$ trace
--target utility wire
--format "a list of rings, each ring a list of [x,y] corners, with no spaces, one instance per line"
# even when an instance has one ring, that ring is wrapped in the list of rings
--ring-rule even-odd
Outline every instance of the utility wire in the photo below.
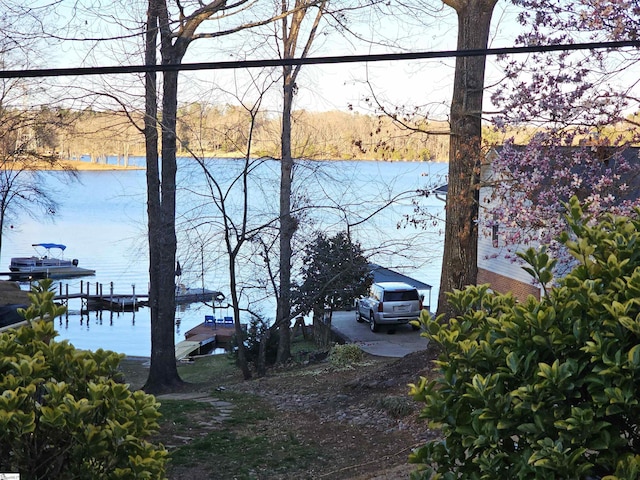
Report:
[[[342,56],[332,56],[286,59],[270,59],[215,62],[204,62],[181,64],[139,65],[119,66],[58,68],[42,69],[0,70],[0,78],[20,78],[76,76],[137,73],[180,71],[211,70],[275,67],[289,65],[329,64],[427,59],[442,58],[486,56],[543,52],[606,49],[617,49],[625,47],[640,47],[640,40],[631,40],[627,41],[599,42],[568,44],[542,45],[518,47],[507,47],[501,48],[420,52]]]

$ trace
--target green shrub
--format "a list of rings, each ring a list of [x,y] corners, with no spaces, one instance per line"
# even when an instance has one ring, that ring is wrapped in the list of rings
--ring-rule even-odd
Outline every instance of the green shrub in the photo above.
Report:
[[[382,395],[374,399],[374,407],[385,412],[386,412],[395,418],[403,418],[414,412],[416,404],[409,399],[406,395],[398,396]]]
[[[596,223],[585,218],[577,201],[572,199],[568,217],[573,240],[566,233],[562,239],[578,263],[571,273],[546,289],[547,293],[539,302],[532,297],[518,305],[512,296],[492,294],[485,284],[452,294],[449,300],[460,314],[446,322],[426,315],[421,319],[426,337],[442,348],[437,362],[441,375],[430,381],[423,379],[410,389],[414,398],[425,403],[421,415],[441,430],[444,439],[429,442],[415,451],[409,460],[423,465],[413,478],[431,479],[450,478],[479,479],[636,479],[640,473],[640,220],[606,215]],[[554,263],[543,250],[537,253],[531,250],[521,256],[530,264],[526,269],[545,285],[550,281]]]
[[[331,349],[329,353],[329,362],[333,367],[342,368],[351,366],[363,361],[363,351],[355,344],[342,344],[344,345],[335,344]]]
[[[131,392],[126,384],[121,383],[118,368],[122,355],[102,350],[94,352],[77,350],[66,341],[58,342],[52,339],[57,335],[52,321],[38,319],[42,314],[51,320],[65,309],[53,305],[53,296],[49,290],[51,282],[47,280],[34,288],[31,295],[33,304],[23,313],[30,325],[0,333],[0,465],[0,472],[16,472],[26,479],[164,479],[166,452],[163,447],[154,445],[144,439],[157,430],[158,406],[153,396],[140,391]]]
[[[245,354],[247,362],[256,366],[259,361],[261,342],[267,342],[263,347],[265,350],[265,356],[264,360],[266,365],[274,365],[277,358],[277,351],[279,340],[279,335],[276,330],[270,331],[266,321],[256,316],[252,316],[244,337]],[[231,354],[237,364],[238,362],[238,337],[234,335]]]

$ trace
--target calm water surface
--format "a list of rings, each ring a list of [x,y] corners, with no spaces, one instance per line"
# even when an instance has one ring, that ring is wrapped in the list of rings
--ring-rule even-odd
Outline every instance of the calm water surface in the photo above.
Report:
[[[47,184],[61,202],[54,221],[24,216],[14,220],[4,234],[0,259],[1,271],[7,271],[11,257],[33,255],[32,243],[50,242],[66,244],[65,258],[78,258],[79,266],[97,270],[95,276],[57,281],[55,285],[77,293],[88,282],[92,293],[99,283],[106,294],[112,285],[115,293],[146,293],[148,286],[148,256],[146,236],[146,180],[144,170],[121,171],[81,171],[78,182],[68,184],[60,181],[61,174],[55,172]],[[318,228],[341,229],[345,212],[337,212],[336,205],[350,205],[349,222],[356,223],[394,194],[446,181],[447,164],[372,162],[313,162],[296,171],[296,181],[305,195],[326,208],[308,217]],[[442,223],[434,219],[426,231],[397,227],[403,215],[410,215],[414,208],[406,197],[396,206],[353,228],[352,233],[373,256],[372,260],[384,266],[393,266],[407,274],[433,286],[431,303],[434,310],[440,277],[443,231]],[[56,320],[60,337],[83,349],[103,348],[135,356],[150,356],[150,317],[148,307],[134,312],[80,312],[80,301],[72,301],[67,316]],[[184,258],[182,283],[194,288],[203,287],[228,294],[224,260],[212,260],[214,255],[203,250],[204,240],[199,249],[192,244],[189,248],[179,243],[178,258]],[[178,182],[183,188],[179,194],[178,218],[188,217],[194,206],[203,204],[199,194],[206,191],[201,173],[191,162],[183,161]],[[278,164],[272,162],[262,166],[262,176],[251,188],[253,209],[269,210],[277,204]],[[211,313],[211,307],[200,303],[180,307],[176,313],[175,342],[184,340],[184,332],[203,321],[204,315]],[[237,161],[216,159],[215,170],[223,185],[229,185],[241,164]],[[442,218],[444,203],[431,196],[425,203],[436,218]],[[261,308],[267,318],[274,316],[273,303],[267,299]],[[402,245],[400,255],[396,254],[398,245]],[[206,256],[207,262],[196,260]],[[28,290],[28,282],[20,286]]]

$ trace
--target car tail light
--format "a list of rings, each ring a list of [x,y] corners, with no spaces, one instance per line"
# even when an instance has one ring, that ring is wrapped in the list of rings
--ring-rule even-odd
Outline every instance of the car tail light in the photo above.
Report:
[[[423,304],[421,299],[419,302],[419,310],[421,311],[423,308]]]
[[[378,312],[382,312],[384,311],[383,308],[383,302],[379,302],[378,307]]]

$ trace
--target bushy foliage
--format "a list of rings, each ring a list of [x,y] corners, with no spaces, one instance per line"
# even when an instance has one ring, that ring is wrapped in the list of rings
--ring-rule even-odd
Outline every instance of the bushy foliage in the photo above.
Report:
[[[272,365],[276,362],[279,337],[278,331],[274,329],[270,329],[265,320],[256,316],[252,316],[249,323],[244,339],[245,353],[248,363],[257,364],[259,360],[260,354],[261,343],[266,342],[263,348],[265,348],[265,356],[264,360],[267,365]],[[237,338],[234,338],[234,347],[232,354],[235,360],[238,361]]]
[[[363,351],[355,344],[335,344],[331,349],[329,353],[329,362],[333,367],[340,368],[349,367],[362,361],[363,359]]]
[[[476,286],[450,294],[450,303],[461,313],[447,322],[425,315],[421,320],[427,337],[442,348],[437,363],[442,375],[430,381],[423,379],[411,388],[411,395],[425,404],[421,416],[440,428],[444,439],[431,441],[414,452],[410,461],[427,465],[414,477],[426,479],[454,478],[477,479],[517,478],[526,479],[636,479],[640,474],[640,289],[640,220],[606,215],[595,222],[587,218],[575,197],[571,202],[568,221],[572,234],[564,233],[562,240],[579,264],[570,273],[558,281],[539,302],[532,297],[523,303],[516,303],[512,296],[491,293],[487,286]],[[554,262],[544,250],[536,252],[530,250],[523,254],[529,272],[545,285],[551,281]]]
[[[94,352],[78,350],[66,341],[54,341],[56,334],[52,320],[54,315],[64,312],[64,308],[54,306],[49,290],[51,282],[47,280],[34,287],[31,297],[33,304],[23,313],[31,325],[0,333],[0,461],[0,472],[20,472],[23,478],[61,479],[163,479],[167,453],[164,448],[144,440],[157,430],[158,406],[153,396],[140,391],[133,392],[121,380],[118,368],[122,355],[102,350]],[[42,313],[51,317],[47,320],[40,319]]]
[[[337,308],[352,304],[354,299],[361,295],[365,295],[372,282],[372,278],[368,261],[364,255],[360,243],[354,243],[347,232],[340,232],[329,238],[320,231],[304,250],[302,274],[302,283],[294,288],[292,295],[296,310],[306,314],[315,306]]]

